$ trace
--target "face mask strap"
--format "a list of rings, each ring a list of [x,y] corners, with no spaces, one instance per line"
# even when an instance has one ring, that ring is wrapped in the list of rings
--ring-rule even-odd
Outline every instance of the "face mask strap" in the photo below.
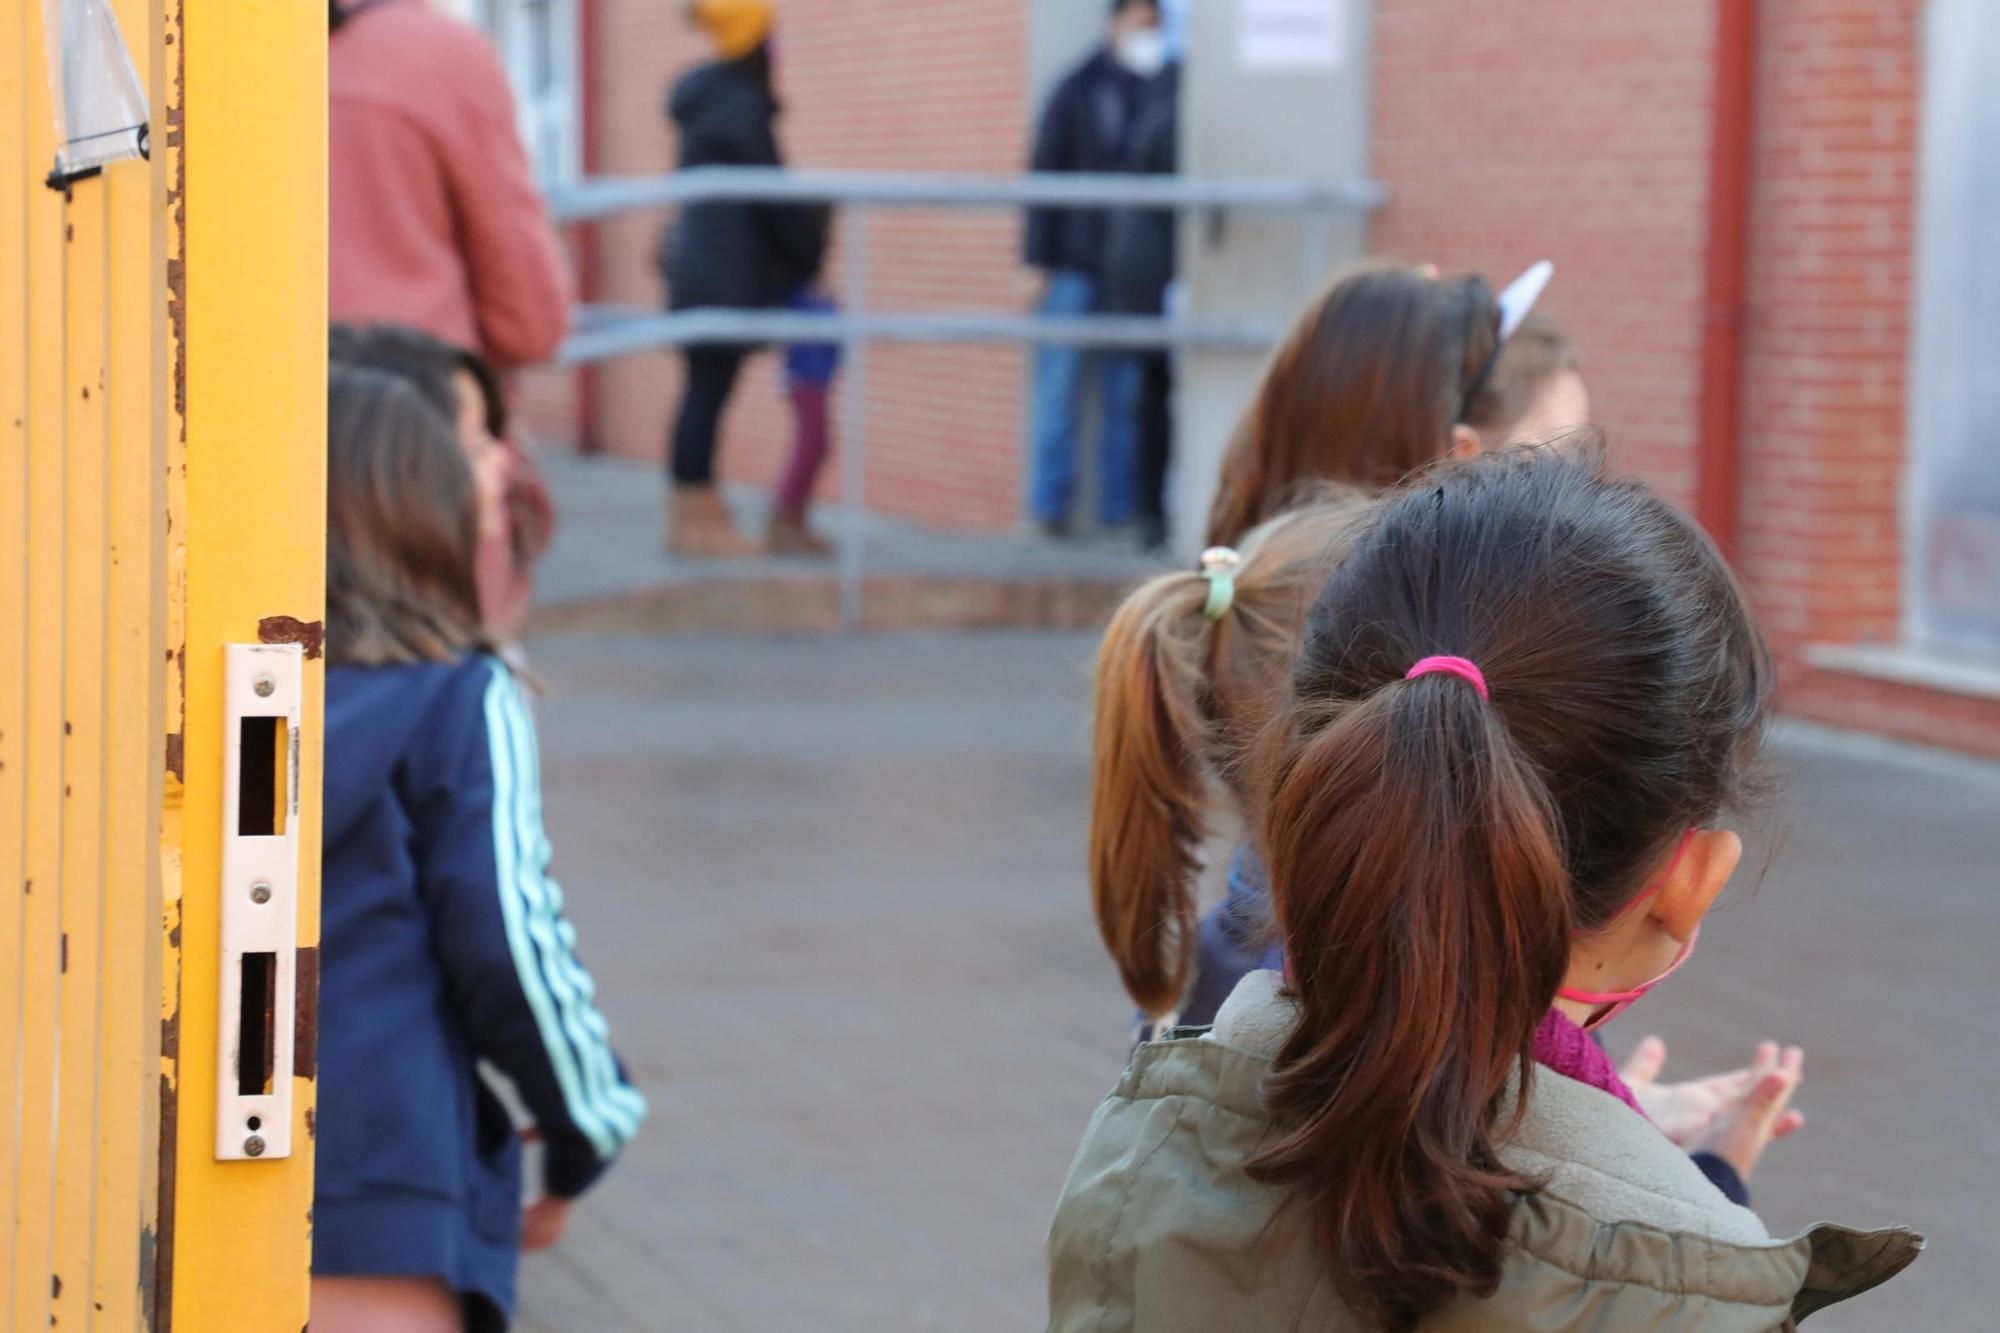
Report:
[[[1648,902],[1660,892],[1675,874],[1685,857],[1697,830],[1689,829],[1684,834],[1667,866],[1648,886],[1616,912],[1610,920],[1614,922],[1622,919]]]
[[[1612,1021],[1630,1008],[1632,1004],[1677,972],[1692,954],[1701,932],[1698,924],[1669,967],[1657,976],[1630,990],[1597,992],[1568,987],[1558,988],[1557,995],[1572,1002],[1595,1006],[1611,1005],[1609,1011],[1584,1023],[1585,1030],[1592,1030]],[[1663,871],[1643,890],[1614,914],[1612,921],[1623,919],[1656,896],[1672,878],[1687,853],[1697,830],[1689,829],[1682,837],[1673,857]]]

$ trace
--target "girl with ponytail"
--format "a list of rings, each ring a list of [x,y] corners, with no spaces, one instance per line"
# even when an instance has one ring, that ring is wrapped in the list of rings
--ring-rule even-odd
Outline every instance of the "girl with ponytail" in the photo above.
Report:
[[[1742,851],[1726,827],[1753,770],[1771,674],[1734,579],[1696,528],[1638,484],[1607,479],[1599,459],[1535,450],[1454,463],[1393,492],[1367,518],[1310,611],[1293,673],[1240,774],[1269,881],[1286,967],[1246,977],[1208,1030],[1145,1045],[1084,1136],[1049,1237],[1051,1329],[1187,1330],[1773,1330],[1885,1280],[1914,1260],[1922,1239],[1899,1228],[1867,1234],[1827,1226],[1775,1241],[1651,1124],[1585,1031],[1615,1016],[1683,962]],[[1787,1058],[1719,1118],[1712,1139],[1747,1174],[1780,1121],[1798,1070]]]
[[[1237,550],[1217,547],[1205,554],[1202,571],[1161,575],[1131,594],[1115,615],[1097,653],[1089,866],[1094,909],[1103,939],[1142,1015],[1142,1026],[1183,1009],[1205,1022],[1241,975],[1259,965],[1269,948],[1266,910],[1254,858],[1241,850],[1231,863],[1231,901],[1196,925],[1196,877],[1211,804],[1240,805],[1240,773],[1245,745],[1264,723],[1295,653],[1307,606],[1338,559],[1365,501],[1358,491],[1323,487],[1305,502],[1256,528]]]
[[[1497,298],[1480,277],[1442,281],[1433,269],[1376,263],[1341,278],[1307,309],[1273,359],[1222,465],[1209,539],[1223,544],[1300,502],[1335,493],[1351,505],[1451,454],[1466,455],[1516,440],[1553,438],[1589,420],[1590,402],[1575,350],[1545,315],[1528,310],[1553,270],[1539,265]],[[1142,590],[1100,659],[1096,789],[1091,856],[1093,891],[1105,937],[1141,1010],[1140,1037],[1176,1024],[1206,1025],[1241,976],[1267,963],[1271,947],[1265,875],[1253,851],[1240,846],[1228,862],[1226,899],[1195,922],[1189,916],[1195,858],[1181,810],[1198,808],[1202,781],[1163,784],[1140,763],[1174,753],[1148,741],[1160,728],[1187,726],[1184,773],[1207,771],[1232,789],[1229,773],[1252,731],[1237,725],[1251,679],[1265,695],[1288,664],[1298,625],[1273,633],[1269,617],[1239,628],[1224,614],[1211,637],[1234,645],[1218,663],[1235,677],[1210,682],[1199,578],[1185,573]],[[1707,1105],[1709,1082],[1681,1085],[1671,1094],[1692,1107]],[[1210,688],[1231,705],[1205,713],[1187,703]],[[1165,629],[1157,647],[1131,629]],[[1133,964],[1168,968],[1165,975],[1134,973]],[[1152,608],[1162,598],[1180,614],[1156,615]],[[1180,796],[1179,803],[1147,799],[1148,793]],[[1168,834],[1149,848],[1140,838],[1164,831]],[[1305,605],[1294,597],[1287,606],[1302,617]]]

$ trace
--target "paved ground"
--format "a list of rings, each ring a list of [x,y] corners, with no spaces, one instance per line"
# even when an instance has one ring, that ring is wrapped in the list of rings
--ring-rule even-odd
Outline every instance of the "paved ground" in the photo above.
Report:
[[[832,573],[832,562],[802,559],[681,562],[662,556],[664,482],[656,465],[615,457],[586,457],[552,448],[541,457],[561,518],[554,546],[537,570],[537,596],[543,609],[613,597],[626,598],[650,588],[671,589],[689,585],[800,578]],[[863,519],[863,560],[869,576],[990,579],[1131,580],[1152,572],[1158,565],[1137,555],[1127,537],[1109,535],[1062,543],[1042,542],[1017,533],[973,533],[928,527],[869,513]],[[750,488],[731,488],[730,499],[746,531],[761,532],[767,499]],[[818,525],[830,539],[837,532],[843,511],[831,506],[818,515]]]
[[[567,1244],[524,1271],[525,1328],[541,1333],[641,1330],[1014,1330],[1040,1326],[1042,1228],[1083,1123],[1123,1062],[1126,1009],[1093,935],[1081,887],[1087,638],[1004,634],[843,639],[556,637],[533,645],[552,692],[544,710],[548,816],[585,945],[618,1039],[655,1108],[646,1136],[580,1212]],[[1659,1029],[1672,1043],[1670,1070],[1720,1066],[1765,1032],[1807,1045],[1809,1128],[1770,1156],[1756,1187],[1774,1229],[1820,1219],[1915,1222],[1933,1237],[1929,1253],[1896,1285],[1812,1321],[1814,1331],[1991,1327],[1991,1275],[2000,1269],[2000,1057],[1990,1036],[2000,1000],[2000,769],[1816,733],[1790,733],[1778,750],[1794,794],[1778,818],[1779,866],[1718,916],[1688,970],[1621,1024],[1625,1040]]]

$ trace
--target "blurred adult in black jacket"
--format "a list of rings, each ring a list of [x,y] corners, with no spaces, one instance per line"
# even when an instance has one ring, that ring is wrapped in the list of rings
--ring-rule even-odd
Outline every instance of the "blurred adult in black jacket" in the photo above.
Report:
[[[1033,439],[1028,496],[1029,516],[1053,536],[1067,531],[1075,488],[1079,429],[1087,377],[1098,374],[1101,409],[1099,519],[1113,525],[1130,521],[1133,505],[1132,363],[1127,358],[1098,356],[1072,346],[1042,345],[1035,352],[1032,421]],[[1145,83],[1163,68],[1168,50],[1157,0],[1111,0],[1106,42],[1057,84],[1044,107],[1030,164],[1034,171],[1095,173],[1125,171]],[[1101,209],[1047,207],[1028,211],[1024,257],[1046,275],[1039,313],[1056,317],[1102,312],[1107,211]]]
[[[1175,278],[1177,254],[1177,217],[1173,210],[1127,209],[1112,212],[1107,225],[1104,264],[1105,306],[1110,313],[1158,317],[1165,313],[1168,290]],[[1137,366],[1137,444],[1135,505],[1142,548],[1155,549],[1166,542],[1165,484],[1171,453],[1172,354],[1167,348],[1151,348],[1127,354]],[[1125,169],[1138,173],[1171,175],[1178,171],[1179,65],[1169,65],[1146,84],[1134,126]]]
[[[770,307],[816,277],[825,255],[829,213],[824,206],[717,201],[690,204],[662,237],[660,260],[672,309]],[[773,125],[781,107],[772,89],[771,4],[766,0],[697,0],[686,12],[714,41],[718,58],[683,76],[668,98],[668,114],[679,134],[679,167],[783,165]],[[686,381],[670,444],[669,548],[682,556],[746,556],[762,549],[735,528],[714,484],[714,464],[721,419],[749,346],[699,343],[685,348]]]

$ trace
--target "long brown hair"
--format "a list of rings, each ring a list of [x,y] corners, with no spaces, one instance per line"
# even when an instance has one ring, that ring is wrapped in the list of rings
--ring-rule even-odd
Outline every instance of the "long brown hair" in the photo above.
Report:
[[[1545,450],[1512,450],[1434,470],[1382,502],[1312,608],[1290,691],[1260,746],[1255,783],[1260,838],[1300,1016],[1265,1084],[1279,1131],[1248,1167],[1256,1179],[1288,1184],[1310,1211],[1345,1302],[1390,1329],[1407,1329],[1456,1293],[1490,1294],[1499,1280],[1512,1193],[1535,1187],[1500,1161],[1498,1111],[1511,1076],[1530,1079],[1533,1034],[1566,970],[1573,933],[1601,927],[1661,867],[1682,831],[1707,823],[1735,800],[1759,737],[1770,675],[1763,647],[1732,577],[1700,531],[1638,483],[1608,479],[1597,449],[1577,458]],[[1447,653],[1481,666],[1492,697],[1445,673],[1404,679],[1415,661]]]
[[[1273,355],[1255,397],[1226,450],[1207,528],[1210,543],[1229,543],[1292,501],[1299,485],[1318,480],[1382,489],[1446,455],[1468,393],[1495,353],[1500,317],[1494,293],[1477,275],[1445,282],[1408,267],[1372,266],[1342,277],[1309,306]]]
[[[443,660],[482,644],[475,572],[478,519],[473,479],[452,425],[404,378],[384,371],[337,365],[329,371],[327,615],[329,663],[362,665]]]
[[[1088,862],[1093,904],[1102,937],[1134,1002],[1155,1017],[1175,1007],[1186,982],[1194,931],[1196,862],[1210,777],[1233,789],[1242,750],[1266,720],[1294,655],[1307,606],[1341,552],[1365,501],[1355,492],[1324,488],[1311,501],[1261,525],[1244,542],[1230,610],[1213,621],[1204,614],[1211,584],[1201,573],[1183,572],[1156,577],[1127,598],[1110,623],[1097,656]]]

